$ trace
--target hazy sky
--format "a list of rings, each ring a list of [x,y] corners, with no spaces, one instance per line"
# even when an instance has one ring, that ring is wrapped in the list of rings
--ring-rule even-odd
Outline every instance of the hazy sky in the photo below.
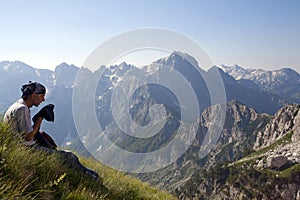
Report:
[[[153,27],[170,29],[181,33],[193,39],[202,46],[215,64],[222,64],[229,65],[238,64],[245,68],[278,69],[284,67],[290,67],[300,72],[300,0],[209,0],[205,1],[197,0],[122,0],[99,1],[93,0],[10,0],[0,0],[0,61],[7,60],[13,61],[18,60],[37,68],[47,68],[52,70],[59,64],[63,62],[80,66],[91,52],[103,42],[120,33],[144,27]]]

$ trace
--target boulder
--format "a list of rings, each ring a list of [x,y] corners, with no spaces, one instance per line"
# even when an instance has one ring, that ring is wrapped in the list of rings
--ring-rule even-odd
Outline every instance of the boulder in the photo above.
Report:
[[[288,160],[286,156],[280,155],[274,155],[276,156],[271,156],[267,158],[266,166],[271,169],[279,169],[288,163]]]

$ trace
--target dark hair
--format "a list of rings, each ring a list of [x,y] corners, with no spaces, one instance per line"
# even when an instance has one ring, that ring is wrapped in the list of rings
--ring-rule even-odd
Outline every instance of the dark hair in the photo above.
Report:
[[[41,84],[37,82],[32,82],[30,80],[28,84],[24,84],[21,88],[22,94],[22,98],[25,99],[27,99],[34,91],[37,94],[45,94],[46,92],[46,88]]]

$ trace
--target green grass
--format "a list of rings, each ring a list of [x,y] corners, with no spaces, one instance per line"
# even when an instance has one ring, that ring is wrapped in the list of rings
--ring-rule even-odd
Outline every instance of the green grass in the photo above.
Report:
[[[94,160],[87,158],[81,158],[81,162],[86,166],[95,169],[103,179],[104,184],[108,189],[113,197],[116,199],[133,199],[137,200],[142,199],[156,200],[165,199],[176,199],[176,198],[167,193],[160,190],[156,188],[152,187],[147,183],[141,182],[141,181],[123,173],[108,167],[106,167],[99,163],[96,166]]]
[[[131,177],[103,165],[93,159],[80,157],[81,162],[85,165],[94,170],[100,175],[101,180],[94,180],[87,176],[69,167],[66,163],[64,164],[62,160],[58,155],[54,154],[49,155],[44,152],[38,151],[25,147],[21,144],[22,140],[19,136],[11,131],[8,125],[0,122],[0,199],[76,199],[87,199],[85,200],[95,199],[176,199],[169,194]]]
[[[282,171],[278,174],[280,178],[281,177],[286,178],[295,177],[300,174],[300,164],[296,164],[292,166],[291,167],[286,169]]]

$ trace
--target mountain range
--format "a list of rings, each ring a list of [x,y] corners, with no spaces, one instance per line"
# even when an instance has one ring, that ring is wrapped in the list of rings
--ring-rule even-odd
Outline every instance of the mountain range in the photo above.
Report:
[[[291,100],[295,102],[300,103],[300,83],[299,74],[295,71],[289,68],[284,68],[277,70],[272,71],[268,71],[260,69],[244,69],[240,66],[236,65],[230,67],[223,65],[219,66],[223,71],[231,76],[236,79],[239,83],[248,87],[256,89],[260,89],[280,96],[285,98],[287,97]]]
[[[239,66],[214,66],[207,71],[201,69],[195,70],[198,64],[190,55],[174,52],[167,57],[157,60],[150,65],[139,68],[125,63],[107,67],[103,66],[93,73],[86,69],[89,75],[88,79],[97,78],[101,72],[95,95],[95,108],[98,121],[108,138],[121,148],[130,152],[141,153],[152,152],[169,143],[176,135],[179,127],[184,117],[183,131],[187,137],[197,128],[195,138],[184,154],[172,164],[154,172],[135,174],[141,179],[161,188],[171,191],[181,199],[213,199],[217,198],[226,199],[244,198],[249,199],[257,198],[272,199],[281,198],[289,196],[300,197],[299,183],[300,179],[282,176],[277,174],[281,178],[277,185],[261,189],[253,187],[266,180],[275,181],[277,173],[288,173],[284,170],[293,170],[292,176],[298,168],[300,149],[298,145],[299,131],[300,75],[294,70],[287,68],[271,71],[256,69],[245,69]],[[42,128],[52,136],[60,146],[71,148],[88,154],[79,138],[73,119],[72,108],[72,93],[74,89],[76,76],[80,68],[64,63],[58,65],[54,71],[33,68],[21,62],[9,62],[5,61],[0,63],[0,112],[4,112],[10,104],[20,97],[20,86],[30,80],[42,82],[47,88],[46,102],[55,104],[55,124],[44,123]],[[194,109],[187,106],[185,111],[173,91],[157,84],[145,84],[134,91],[129,101],[129,113],[132,120],[141,126],[146,126],[153,120],[165,117],[165,124],[156,135],[148,138],[137,138],[126,134],[124,130],[118,127],[114,114],[112,96],[116,95],[117,99],[123,99],[121,95],[114,92],[126,77],[132,80],[125,91],[135,86],[135,77],[146,71],[145,80],[154,80],[158,81],[172,80],[168,75],[174,70],[181,74],[195,93],[198,102],[199,116],[194,116]],[[218,110],[224,110],[225,116],[224,125],[216,143],[207,155],[200,157],[199,153],[203,145],[210,125],[212,116],[218,115]],[[214,82],[217,71],[223,81],[226,97],[226,102],[221,104],[212,102],[206,80]],[[171,81],[170,87],[178,87],[182,92],[185,87]],[[252,177],[254,173],[266,178],[255,181]],[[117,114],[121,116],[127,112],[125,108],[120,107]],[[151,112],[152,107],[159,105],[163,107],[156,107],[160,112]],[[243,184],[246,179],[253,180],[250,184]],[[284,187],[292,188],[293,192],[287,192]],[[113,162],[119,162],[119,157],[113,157]],[[273,170],[270,176],[264,175],[269,170]],[[285,177],[291,181],[286,183]],[[166,70],[166,76],[161,70]],[[274,194],[267,194],[274,190]],[[190,113],[191,117],[185,118]],[[146,131],[145,135],[151,133]],[[216,137],[212,134],[210,138]]]

